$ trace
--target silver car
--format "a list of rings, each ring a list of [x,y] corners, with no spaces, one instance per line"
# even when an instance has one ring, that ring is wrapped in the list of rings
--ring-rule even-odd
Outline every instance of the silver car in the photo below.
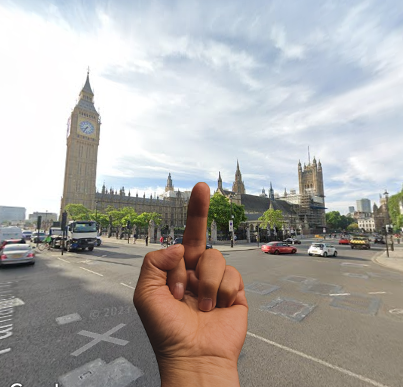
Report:
[[[29,244],[11,244],[4,246],[0,252],[0,266],[11,264],[17,264],[26,263],[35,264],[35,253]]]

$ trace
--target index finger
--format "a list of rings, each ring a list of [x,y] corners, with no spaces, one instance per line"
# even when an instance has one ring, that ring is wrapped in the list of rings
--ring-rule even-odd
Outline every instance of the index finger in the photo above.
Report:
[[[186,226],[183,238],[183,244],[185,248],[184,260],[185,258],[186,269],[195,269],[199,258],[206,249],[206,242],[207,220],[208,212],[210,201],[210,187],[205,183],[199,182],[193,188],[189,202],[187,216]]]

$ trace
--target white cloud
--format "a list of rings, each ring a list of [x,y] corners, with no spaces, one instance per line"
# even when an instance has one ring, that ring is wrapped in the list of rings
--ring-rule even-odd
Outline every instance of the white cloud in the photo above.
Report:
[[[391,10],[374,2],[364,2],[352,7],[326,2],[316,9],[305,6],[292,9],[274,3],[268,8],[264,1],[247,10],[239,3],[210,8],[208,4],[192,2],[180,4],[173,10],[162,2],[124,5],[113,3],[90,10],[79,2],[64,7],[38,1],[29,12],[17,7],[0,6],[0,26],[2,59],[0,63],[0,103],[5,113],[0,116],[2,139],[13,144],[18,132],[18,155],[15,147],[2,148],[2,159],[14,160],[2,169],[3,178],[13,181],[13,188],[2,193],[1,205],[24,205],[31,211],[44,209],[58,213],[64,173],[66,121],[85,79],[86,68],[90,65],[90,80],[95,93],[95,106],[100,109],[102,121],[98,168],[98,188],[104,181],[124,181],[127,186],[152,193],[163,187],[168,171],[183,188],[203,179],[216,184],[219,170],[225,182],[231,185],[238,157],[248,192],[257,193],[271,182],[277,192],[297,187],[297,161],[307,161],[307,145],[323,164],[328,208],[346,212],[345,204],[363,196],[376,197],[386,186],[391,193],[401,189],[399,178],[403,165],[400,155],[402,113],[403,59],[403,30],[395,19],[403,13],[400,5]],[[27,171],[21,184],[15,177],[16,171]],[[42,173],[52,178],[41,179]]]

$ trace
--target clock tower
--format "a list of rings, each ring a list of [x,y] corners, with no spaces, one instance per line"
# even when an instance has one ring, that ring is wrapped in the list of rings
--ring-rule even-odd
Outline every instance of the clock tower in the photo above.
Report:
[[[94,106],[94,95],[90,85],[88,70],[86,81],[79,95],[79,100],[68,119],[67,126],[67,146],[64,183],[63,194],[61,202],[61,211],[64,211],[66,204],[81,204],[92,210],[95,208],[96,180],[97,157],[100,134],[100,117]]]

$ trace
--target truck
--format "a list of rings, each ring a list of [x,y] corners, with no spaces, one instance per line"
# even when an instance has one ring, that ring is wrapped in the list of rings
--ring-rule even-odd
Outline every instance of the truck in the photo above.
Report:
[[[350,239],[350,243],[351,249],[370,249],[370,242],[368,238],[364,236],[354,236]]]
[[[4,242],[5,240],[14,239],[24,239],[24,236],[21,228],[15,226],[11,226],[5,227],[0,226],[0,243]]]
[[[65,247],[67,251],[71,251],[82,250],[88,249],[89,251],[93,250],[97,243],[97,225],[95,221],[70,221],[66,228],[66,232]]]
[[[61,248],[63,235],[63,231],[60,227],[56,227],[52,226],[49,230],[49,236],[52,238],[51,245],[53,248]]]

